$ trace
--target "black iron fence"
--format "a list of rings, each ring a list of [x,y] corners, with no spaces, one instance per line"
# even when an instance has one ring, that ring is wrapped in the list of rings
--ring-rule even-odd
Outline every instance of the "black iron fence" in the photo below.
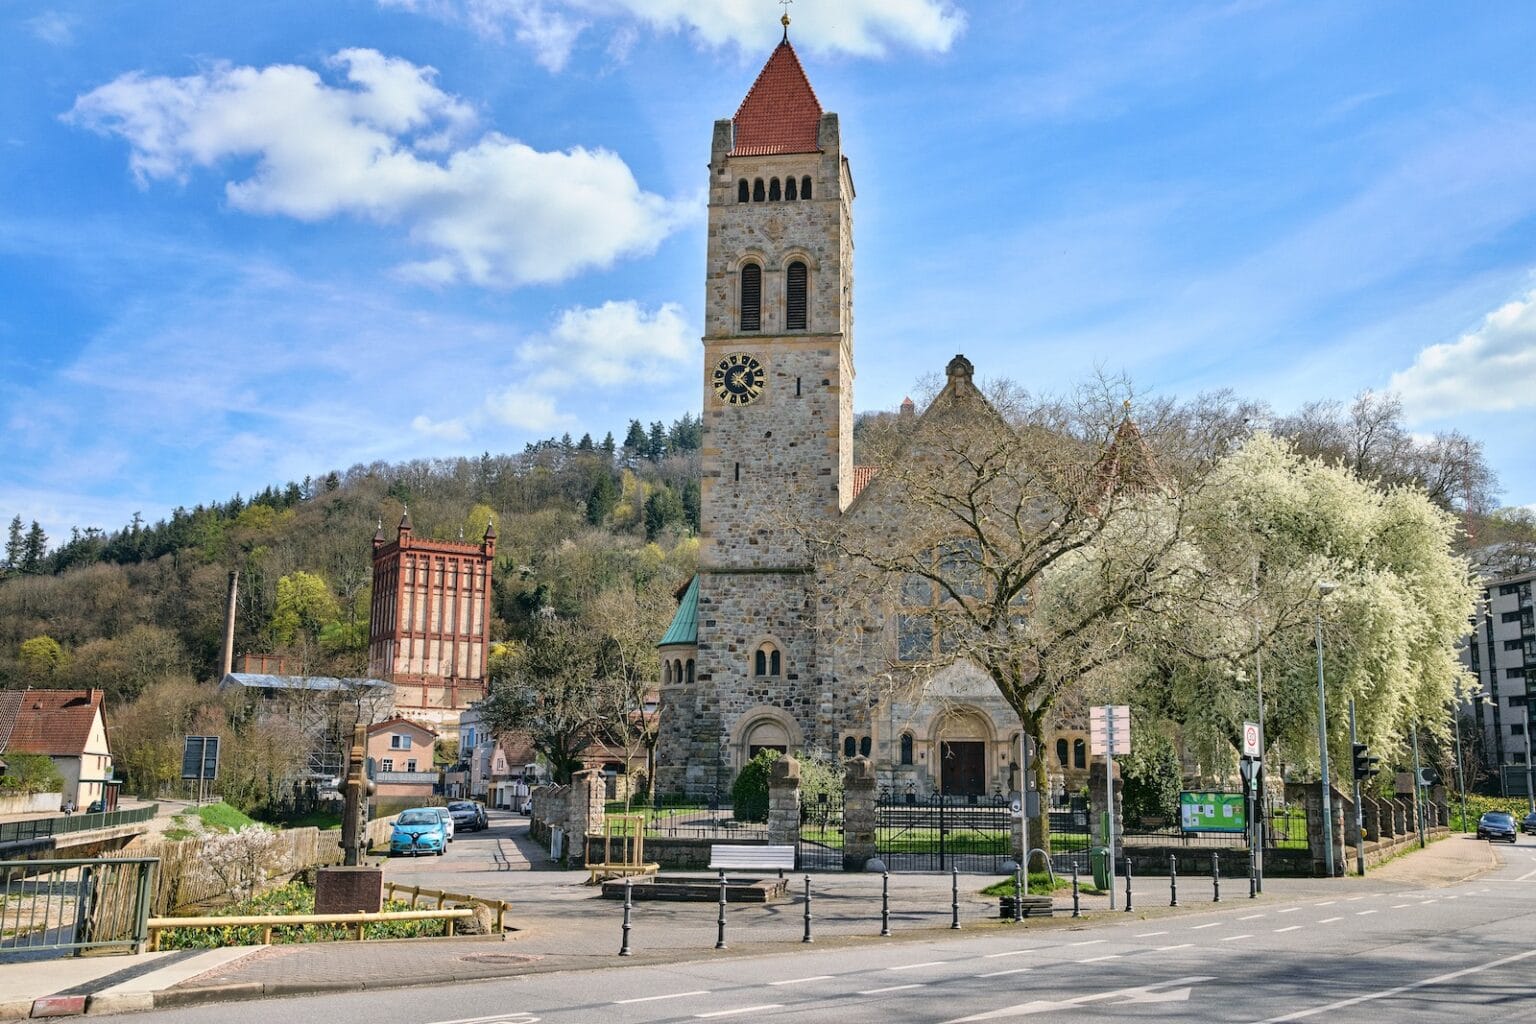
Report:
[[[158,805],[152,804],[145,807],[118,811],[64,815],[8,822],[0,826],[0,844],[28,841],[64,834],[142,822],[154,818],[158,812]]]
[[[844,842],[844,805],[842,792],[822,792],[813,794],[802,794],[800,836],[797,852],[797,865],[800,870],[839,870],[843,868]]]
[[[63,952],[116,948],[142,952],[148,936],[148,923],[158,858],[127,858],[0,862],[0,962],[34,959]]]
[[[1013,817],[1009,800],[1001,796],[951,797],[906,795],[898,799],[882,798],[877,807],[876,849],[879,857],[892,871],[940,871],[957,869],[968,872],[1000,872],[1012,856]]]

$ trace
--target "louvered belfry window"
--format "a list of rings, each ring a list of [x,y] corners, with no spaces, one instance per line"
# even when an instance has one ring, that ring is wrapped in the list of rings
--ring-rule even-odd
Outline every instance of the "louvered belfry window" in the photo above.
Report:
[[[740,283],[741,293],[741,312],[740,319],[742,331],[759,331],[761,327],[761,296],[762,274],[761,267],[753,262],[742,266]]]
[[[805,263],[797,260],[790,263],[787,269],[786,292],[786,329],[791,330],[807,330],[807,268]]]

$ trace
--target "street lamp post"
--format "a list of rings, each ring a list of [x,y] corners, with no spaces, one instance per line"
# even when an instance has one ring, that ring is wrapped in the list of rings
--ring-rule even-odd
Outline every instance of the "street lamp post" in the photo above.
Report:
[[[1330,878],[1334,876],[1334,868],[1329,766],[1327,744],[1327,717],[1321,622],[1322,599],[1337,588],[1337,584],[1327,581],[1318,583],[1318,598],[1315,623],[1315,641],[1317,661],[1318,701],[1319,714],[1318,725],[1320,750],[1321,800],[1323,824],[1324,858],[1325,874]]]
[[[1465,770],[1462,751],[1459,708],[1453,701],[1453,725],[1455,732],[1456,775],[1461,811],[1462,831],[1467,832],[1467,823],[1464,774]]]

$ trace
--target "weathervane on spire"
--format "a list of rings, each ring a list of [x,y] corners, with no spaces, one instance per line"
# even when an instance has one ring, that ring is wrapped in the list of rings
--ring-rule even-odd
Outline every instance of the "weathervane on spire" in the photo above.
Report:
[[[787,33],[790,22],[790,18],[788,14],[788,7],[794,0],[776,0],[784,8],[784,12],[780,19],[784,29],[784,41],[787,41]]]

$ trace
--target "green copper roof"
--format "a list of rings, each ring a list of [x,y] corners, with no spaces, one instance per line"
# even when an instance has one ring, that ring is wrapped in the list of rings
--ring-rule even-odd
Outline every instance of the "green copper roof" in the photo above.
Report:
[[[690,582],[680,602],[669,628],[657,646],[682,645],[697,645],[698,578],[696,575]]]

